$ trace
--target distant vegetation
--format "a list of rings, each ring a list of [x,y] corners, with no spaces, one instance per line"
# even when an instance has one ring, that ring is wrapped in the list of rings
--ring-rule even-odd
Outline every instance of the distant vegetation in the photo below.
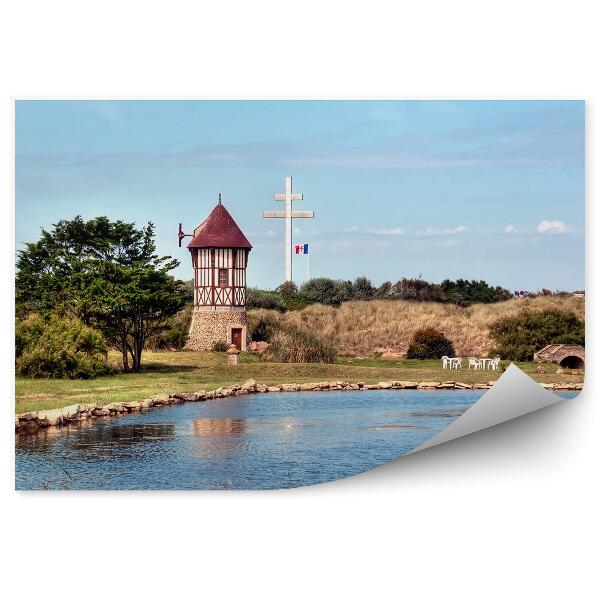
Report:
[[[490,329],[490,334],[497,344],[492,350],[493,354],[498,354],[501,358],[521,361],[533,359],[533,354],[548,344],[572,344],[585,345],[585,328],[584,321],[578,318],[574,313],[555,309],[550,309],[536,312],[527,310],[513,316],[500,319],[493,324]]]
[[[583,320],[585,299],[568,296],[549,295],[526,298],[517,298],[492,304],[474,304],[467,308],[435,302],[418,302],[402,300],[378,300],[346,302],[337,307],[314,304],[298,311],[256,310],[250,311],[251,330],[266,331],[281,327],[290,327],[316,335],[328,341],[343,355],[370,357],[374,354],[397,353],[402,356],[406,354],[410,340],[417,330],[432,326],[443,334],[452,342],[456,356],[487,356],[498,343],[490,337],[490,327],[497,321],[506,317],[514,317],[525,310],[533,312],[556,310],[575,313],[579,320]]]
[[[277,310],[281,312],[301,309],[310,304],[322,304],[330,306],[338,306],[345,302],[357,300],[372,300],[381,299],[447,303],[465,307],[478,303],[490,303],[503,301],[512,298],[511,292],[498,286],[494,287],[482,281],[460,279],[455,281],[445,280],[439,285],[419,279],[402,279],[393,284],[388,281],[375,288],[367,277],[358,277],[354,282],[327,278],[314,278],[304,283],[299,289],[291,282],[284,283],[272,292],[253,288],[248,289],[247,304],[248,308],[260,308]]]

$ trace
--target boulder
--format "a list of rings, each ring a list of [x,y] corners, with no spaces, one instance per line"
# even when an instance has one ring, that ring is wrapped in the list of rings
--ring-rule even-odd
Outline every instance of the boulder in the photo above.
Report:
[[[546,372],[545,368],[541,365],[537,367],[536,366],[535,373],[540,374],[542,374]]]
[[[277,392],[281,391],[281,387],[277,385],[278,386],[268,386],[267,390],[269,391],[267,392]]]
[[[392,384],[391,382],[381,381],[383,382],[379,382],[377,385],[379,389],[390,389],[392,388]]]
[[[473,388],[473,384],[468,384],[460,382],[455,382],[455,388],[458,389],[471,389]]]
[[[240,387],[248,391],[254,391],[257,385],[255,380],[250,378]]]
[[[441,383],[439,382],[420,382],[417,387],[417,389],[434,389],[438,387]]]

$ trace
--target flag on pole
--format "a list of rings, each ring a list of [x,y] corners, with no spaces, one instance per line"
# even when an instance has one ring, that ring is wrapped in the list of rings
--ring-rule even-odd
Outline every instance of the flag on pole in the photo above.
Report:
[[[307,242],[306,244],[300,245],[296,245],[295,248],[295,253],[298,254],[309,254],[309,245]]]

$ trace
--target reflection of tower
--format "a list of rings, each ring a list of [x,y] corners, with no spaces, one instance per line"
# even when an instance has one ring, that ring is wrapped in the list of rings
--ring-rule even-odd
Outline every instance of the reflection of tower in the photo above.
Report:
[[[194,308],[186,348],[198,350],[210,350],[217,341],[235,345],[241,351],[245,351],[247,343],[246,286],[246,271],[248,256],[252,246],[222,203],[219,194],[219,201],[205,221],[195,228],[192,241],[188,244],[194,269]],[[180,226],[179,243],[185,236]]]
[[[199,443],[202,453],[210,455],[221,455],[230,453],[236,451],[242,445],[242,439],[238,436],[243,436],[246,431],[246,419],[217,419],[203,418],[192,421],[193,435],[203,438]]]

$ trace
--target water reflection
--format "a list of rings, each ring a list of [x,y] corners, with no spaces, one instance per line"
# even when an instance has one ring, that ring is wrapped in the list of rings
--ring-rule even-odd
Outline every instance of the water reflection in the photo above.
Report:
[[[50,428],[33,435],[19,434],[16,439],[16,488],[21,489],[141,489],[220,489],[227,487],[248,489],[288,487],[318,483],[348,476],[374,467],[408,452],[440,431],[466,410],[482,393],[477,391],[447,391],[425,394],[415,389],[396,392],[321,392],[226,398],[213,402],[184,404],[110,419],[84,422],[61,429]]]

